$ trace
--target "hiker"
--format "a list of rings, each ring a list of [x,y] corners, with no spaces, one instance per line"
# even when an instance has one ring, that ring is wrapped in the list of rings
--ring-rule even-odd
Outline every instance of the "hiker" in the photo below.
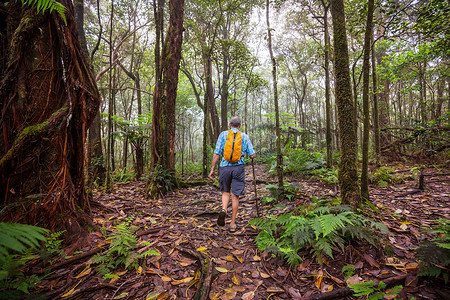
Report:
[[[245,186],[245,180],[244,155],[247,154],[252,160],[255,156],[255,152],[249,138],[246,134],[239,131],[241,125],[241,121],[239,117],[232,117],[229,124],[231,129],[223,132],[219,135],[213,157],[211,171],[209,175],[210,179],[214,181],[215,171],[215,167],[218,162],[221,154],[223,157],[220,163],[219,179],[220,189],[222,192],[222,209],[216,222],[220,226],[225,226],[225,219],[227,215],[227,210],[231,193],[232,207],[232,212],[230,226],[230,232],[236,232],[236,224],[235,222],[239,204],[239,196],[243,193]]]

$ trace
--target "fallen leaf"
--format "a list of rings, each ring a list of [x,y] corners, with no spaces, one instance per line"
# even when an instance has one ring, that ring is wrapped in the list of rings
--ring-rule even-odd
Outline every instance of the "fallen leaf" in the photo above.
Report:
[[[233,256],[229,255],[226,256],[221,258],[229,262],[231,262],[235,261],[235,258]]]
[[[323,272],[324,271],[320,270],[317,275],[317,277],[315,281],[315,285],[320,291],[321,289],[321,285],[323,277]]]
[[[126,298],[129,293],[130,292],[125,292],[121,293],[121,294],[114,297],[113,299],[121,299]]]
[[[255,292],[253,291],[249,292],[248,292],[242,295],[242,300],[252,300],[254,298],[255,294]]]
[[[210,291],[209,295],[209,299],[211,300],[215,300],[219,299],[220,293],[221,292],[218,292]]]
[[[90,265],[88,265],[76,276],[72,278],[77,279],[89,274],[91,274],[89,273],[93,270],[90,267]]]
[[[254,255],[253,257],[253,261],[261,261],[261,259],[258,255]]]
[[[347,285],[348,284],[351,284],[360,283],[362,279],[360,278],[358,274],[356,274],[352,276],[346,280]]]
[[[266,289],[266,292],[269,293],[276,294],[280,293],[284,293],[285,291],[283,289],[276,287],[268,287],[270,288]]]
[[[225,268],[221,267],[215,267],[216,270],[222,273],[226,273],[230,271]]]
[[[175,280],[170,283],[173,285],[178,285],[190,282],[195,277],[186,277],[186,278],[178,280]]]
[[[169,282],[173,280],[168,276],[162,275],[164,276],[160,276],[163,281],[168,282]]]
[[[219,298],[222,300],[231,300],[235,299],[235,298],[237,294],[237,292],[235,291],[231,291],[226,293]]]
[[[232,282],[236,285],[240,285],[241,284],[241,280],[240,277],[235,274],[232,278]]]
[[[61,298],[64,298],[72,295],[80,289],[76,289],[76,287],[80,284],[82,280],[80,280],[73,288],[61,296]]]
[[[405,269],[409,272],[414,272],[418,270],[418,263],[412,262],[406,264]]]
[[[197,249],[197,251],[203,254],[207,255],[206,250],[209,248],[205,247],[201,247]]]
[[[322,294],[323,293],[331,292],[333,289],[333,285],[324,284],[321,290]]]
[[[379,268],[380,267],[379,263],[374,260],[372,256],[368,254],[364,254],[364,257],[367,262],[373,267]]]
[[[140,275],[142,274],[143,270],[143,269],[140,265],[136,271],[137,274]]]
[[[243,263],[244,260],[243,257],[235,255],[235,258],[241,263]]]

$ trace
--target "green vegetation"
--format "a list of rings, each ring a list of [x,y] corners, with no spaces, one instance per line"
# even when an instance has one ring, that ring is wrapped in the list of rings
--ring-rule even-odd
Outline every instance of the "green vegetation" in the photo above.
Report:
[[[106,279],[115,277],[116,275],[111,274],[111,271],[116,269],[121,266],[128,270],[133,268],[137,270],[139,267],[139,260],[150,255],[160,255],[160,253],[152,249],[148,250],[141,254],[137,252],[135,248],[138,242],[137,238],[134,234],[138,227],[131,225],[134,218],[129,218],[128,220],[122,223],[118,224],[108,238],[111,242],[108,250],[103,253],[98,254],[92,258],[92,261],[97,264],[96,271]]]
[[[368,296],[367,299],[372,300],[383,299],[387,295],[396,295],[401,292],[403,286],[396,286],[385,293],[381,291],[386,288],[386,283],[382,282],[377,283],[371,280],[371,281],[352,284],[349,284],[350,289],[352,289],[354,293],[354,296]]]
[[[20,0],[23,6],[27,5],[36,6],[37,12],[40,13],[40,12],[44,13],[48,10],[50,14],[54,10],[58,12],[65,23],[67,23],[65,13],[67,9],[67,8],[60,3],[54,0]]]
[[[291,266],[298,265],[302,259],[298,252],[303,249],[309,249],[312,254],[316,259],[318,263],[323,264],[329,258],[333,259],[333,249],[337,248],[344,253],[346,243],[351,241],[360,240],[366,241],[375,246],[376,246],[377,240],[374,230],[387,231],[386,225],[371,220],[357,213],[353,212],[349,206],[342,205],[332,206],[325,201],[319,201],[309,205],[297,208],[293,212],[277,216],[268,216],[264,218],[257,218],[249,223],[258,226],[261,230],[256,239],[259,250],[263,250],[283,256]]]
[[[7,290],[17,290],[27,294],[32,287],[42,279],[36,275],[27,276],[24,272],[24,267],[27,262],[40,257],[32,254],[32,250],[37,250],[40,246],[40,242],[47,241],[45,236],[49,231],[39,227],[15,223],[0,223],[0,290],[5,292],[0,293],[0,298],[10,293]]]
[[[423,243],[416,251],[416,257],[420,260],[418,276],[437,277],[442,276],[446,284],[449,280],[450,270],[450,220],[446,219],[439,219],[437,225],[430,232],[439,235],[430,241]]]

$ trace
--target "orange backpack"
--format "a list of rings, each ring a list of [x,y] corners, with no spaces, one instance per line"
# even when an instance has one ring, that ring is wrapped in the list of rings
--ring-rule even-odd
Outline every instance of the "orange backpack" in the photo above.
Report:
[[[224,149],[224,158],[231,163],[236,163],[241,159],[242,149],[242,136],[240,131],[239,130],[236,134],[232,130],[228,130],[227,140],[226,141]]]

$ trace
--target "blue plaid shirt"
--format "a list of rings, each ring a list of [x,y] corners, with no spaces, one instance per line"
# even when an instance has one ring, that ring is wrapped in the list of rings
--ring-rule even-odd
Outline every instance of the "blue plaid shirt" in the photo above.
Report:
[[[226,160],[222,157],[222,159],[220,163],[220,167],[233,166],[244,164],[245,164],[244,160],[244,156],[246,153],[250,156],[256,153],[255,152],[253,148],[253,147],[249,138],[245,133],[241,132],[242,140],[242,147],[241,158],[238,162],[233,164]],[[216,145],[214,153],[223,156],[224,149],[225,145],[227,139],[228,131],[223,131],[219,136]],[[239,129],[235,128],[231,128],[231,130],[235,133],[239,131]]]

